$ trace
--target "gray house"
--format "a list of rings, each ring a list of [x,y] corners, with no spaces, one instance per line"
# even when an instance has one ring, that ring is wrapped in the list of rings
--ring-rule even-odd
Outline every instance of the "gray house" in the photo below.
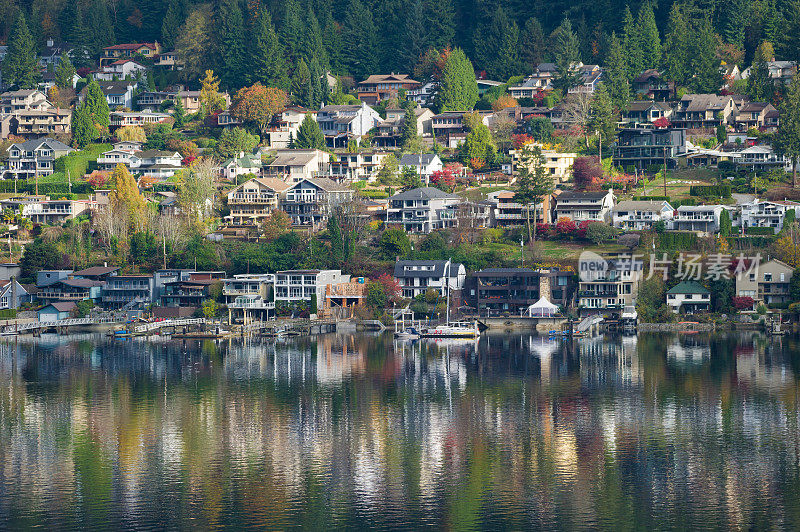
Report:
[[[432,288],[444,296],[448,287],[452,290],[459,290],[463,288],[466,275],[466,270],[463,264],[442,260],[403,260],[396,262],[393,277],[399,284],[404,298],[412,298],[425,293]]]
[[[342,186],[327,178],[305,178],[287,189],[279,204],[281,209],[289,215],[294,226],[306,226],[315,229],[325,224],[337,205],[350,201],[353,197],[354,191],[347,187]]]
[[[433,187],[425,187],[410,190],[397,194],[389,198],[389,204],[386,221],[387,224],[400,224],[408,233],[426,233],[455,225],[457,209],[462,200],[459,196],[447,193]]]
[[[54,162],[58,158],[75,150],[59,141],[47,138],[29,140],[21,143],[12,144],[8,149],[8,169],[3,177],[8,178],[24,179],[50,175],[54,173]]]

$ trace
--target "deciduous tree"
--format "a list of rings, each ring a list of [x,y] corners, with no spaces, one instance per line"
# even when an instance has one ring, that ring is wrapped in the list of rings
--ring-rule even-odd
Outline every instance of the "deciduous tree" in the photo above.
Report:
[[[200,99],[200,112],[201,116],[206,117],[212,115],[225,109],[226,105],[225,99],[219,91],[220,79],[215,75],[213,70],[206,70],[204,77],[200,80],[201,84]]]
[[[534,221],[536,220],[536,209],[538,204],[542,202],[544,198],[552,193],[554,189],[553,177],[545,170],[541,148],[531,142],[521,148],[520,159],[518,167],[519,171],[517,182],[517,189],[514,196],[514,201],[526,206],[526,223],[529,241],[535,241],[535,223],[531,232],[530,211],[533,207]]]
[[[257,81],[254,85],[240,89],[234,97],[230,111],[232,115],[243,123],[257,127],[263,138],[274,115],[283,109],[288,104],[288,99],[284,91],[278,88],[263,86]]]

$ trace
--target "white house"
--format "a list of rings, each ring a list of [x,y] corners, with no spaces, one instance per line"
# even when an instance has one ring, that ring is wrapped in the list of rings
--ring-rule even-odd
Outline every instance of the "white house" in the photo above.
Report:
[[[288,149],[291,139],[296,138],[301,125],[307,113],[311,113],[311,118],[316,119],[316,112],[297,106],[290,106],[281,111],[277,117],[273,120],[273,126],[267,131],[267,139],[270,147],[280,149]]]
[[[5,174],[6,177],[12,177],[18,179],[32,178],[38,176],[46,176],[54,173],[54,162],[59,157],[71,153],[74,149],[56,140],[47,138],[29,140],[22,143],[14,143],[7,149],[8,155],[8,169]]]
[[[326,170],[330,160],[330,153],[315,149],[287,149],[283,150],[277,150],[275,159],[263,167],[263,176],[282,179],[290,183],[296,183],[302,180],[315,177]]]
[[[776,154],[773,148],[769,145],[755,145],[742,150],[738,152],[739,156],[734,159],[735,164],[745,168],[748,171],[764,171],[774,169],[781,169],[788,172],[792,170],[792,164],[790,158]]]
[[[688,231],[706,234],[714,234],[719,231],[720,223],[720,217],[724,207],[720,205],[701,205],[699,206],[681,206],[676,209],[670,225],[668,225],[668,229],[679,231]]]
[[[136,78],[141,75],[144,75],[147,71],[146,67],[131,59],[120,59],[102,67],[100,70],[93,72],[95,79],[102,81],[107,81],[124,80],[127,78]]]
[[[760,200],[756,198],[751,202],[740,205],[741,213],[740,220],[740,224],[743,228],[754,227],[767,227],[772,228],[776,234],[782,229],[786,213],[791,210],[800,215],[800,203],[793,201],[784,200],[772,201]]]
[[[681,313],[692,314],[698,312],[707,312],[711,310],[711,302],[710,291],[695,281],[683,281],[666,292],[666,302],[669,308],[675,313]]]
[[[606,191],[588,192],[566,191],[555,197],[555,206],[553,219],[567,218],[575,222],[590,221],[611,222],[611,212],[615,203],[615,197],[611,188]]]
[[[435,154],[411,154],[407,153],[402,155],[399,165],[401,171],[407,168],[414,170],[427,185],[433,172],[441,171],[444,166],[440,158]]]
[[[413,298],[419,295],[423,295],[429,290],[435,290],[445,297],[448,287],[452,290],[459,290],[463,288],[466,275],[466,270],[463,264],[453,263],[449,260],[432,261],[428,260],[402,260],[395,263],[394,278],[400,286],[403,298]]]
[[[666,222],[672,218],[675,209],[666,201],[635,201],[627,200],[619,203],[613,208],[612,215],[612,226],[625,230],[650,230],[656,222],[662,221]]]
[[[262,176],[262,169],[263,165],[261,157],[261,151],[258,149],[256,153],[248,153],[240,152],[237,156],[223,162],[221,166],[221,176],[235,183],[240,175],[252,174],[258,176]]]
[[[135,112],[121,111],[110,111],[110,127],[114,129],[125,126],[139,126],[162,123],[171,118],[170,114],[154,112],[147,110]]]
[[[320,109],[317,115],[317,121],[329,147],[335,148],[346,147],[350,140],[354,140],[359,143],[364,135],[377,126],[381,116],[364,102],[360,105],[327,105]]]
[[[435,188],[425,187],[402,192],[389,198],[389,207],[387,211],[386,224],[400,224],[408,233],[429,233],[437,229],[452,227],[455,223],[455,217],[458,206],[462,201],[459,196],[447,193]]]

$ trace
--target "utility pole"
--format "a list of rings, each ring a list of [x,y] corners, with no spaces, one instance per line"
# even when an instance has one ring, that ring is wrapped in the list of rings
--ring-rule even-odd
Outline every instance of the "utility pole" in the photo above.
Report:
[[[667,189],[667,165],[666,150],[666,146],[664,146],[663,151],[664,162],[663,175],[663,181],[664,195],[668,200]]]
[[[521,267],[524,268],[524,246],[523,239],[520,240],[521,252]]]

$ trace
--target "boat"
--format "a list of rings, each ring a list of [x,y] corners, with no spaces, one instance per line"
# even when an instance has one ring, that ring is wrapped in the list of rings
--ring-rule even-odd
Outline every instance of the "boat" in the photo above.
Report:
[[[395,332],[394,335],[395,338],[403,340],[411,340],[420,338],[420,334],[415,327],[407,327],[400,331]]]
[[[621,315],[620,323],[624,332],[635,332],[637,328],[638,322],[638,313],[636,310],[635,306],[629,305],[631,306],[625,306]]]
[[[434,326],[423,329],[419,332],[420,337],[427,338],[476,338],[481,335],[476,321],[474,322],[448,322],[442,325]]]

